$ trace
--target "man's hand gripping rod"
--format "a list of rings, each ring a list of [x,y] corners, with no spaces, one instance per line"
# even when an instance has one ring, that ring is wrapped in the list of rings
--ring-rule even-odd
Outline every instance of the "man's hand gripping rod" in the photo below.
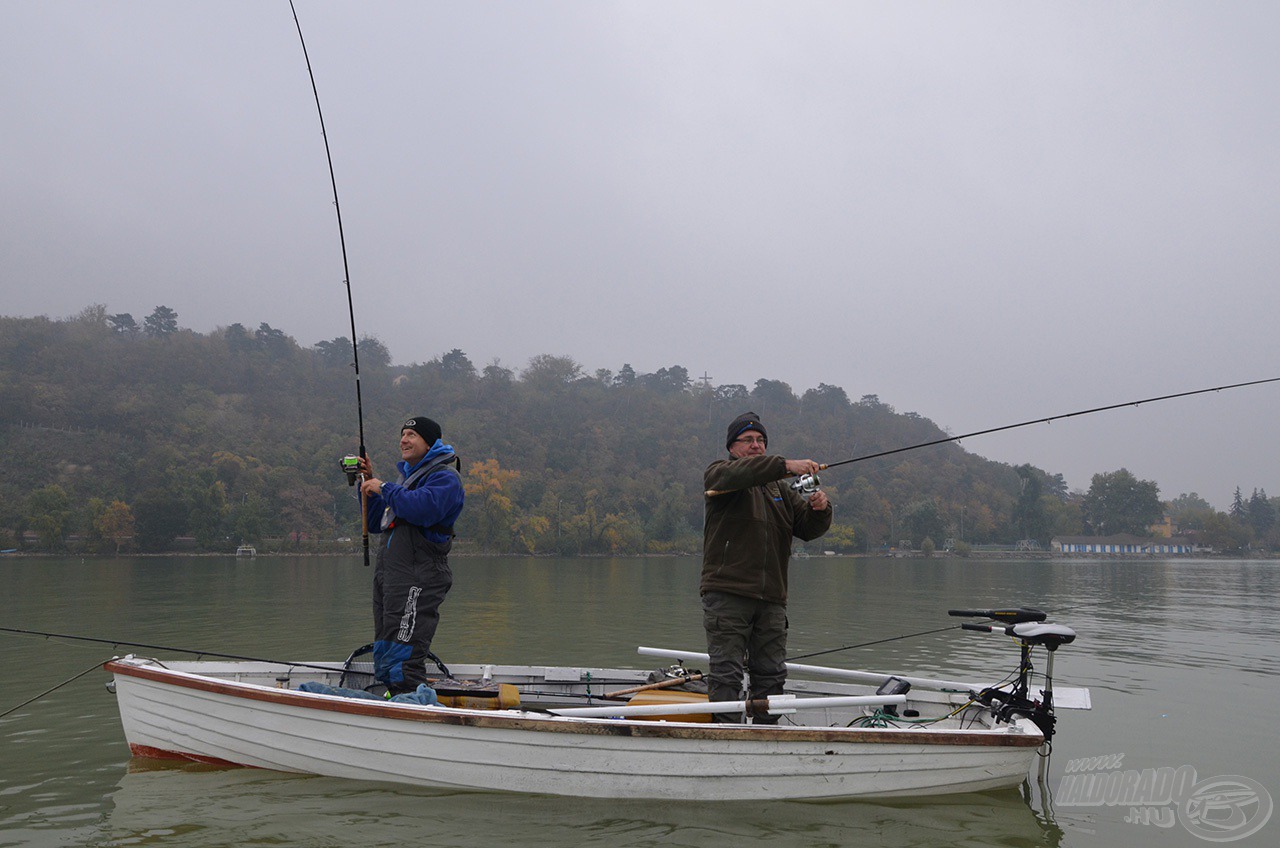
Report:
[[[360,456],[348,455],[340,459],[340,465],[347,478],[349,485],[356,486],[362,522],[362,538],[364,554],[364,565],[368,567],[370,563],[369,554],[369,538],[368,519],[363,486],[366,478],[360,469]]]
[[[788,474],[787,477],[798,477],[789,485],[803,497],[807,498],[818,490],[821,481],[816,474],[804,474],[800,475]],[[707,497],[713,497],[730,493],[735,490],[706,490],[703,494]],[[830,466],[819,464],[818,470],[824,470]]]

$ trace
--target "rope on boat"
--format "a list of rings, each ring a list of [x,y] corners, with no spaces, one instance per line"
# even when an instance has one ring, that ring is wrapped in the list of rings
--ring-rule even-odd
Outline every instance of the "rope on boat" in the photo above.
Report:
[[[101,662],[97,662],[83,671],[45,691],[11,708],[0,714],[0,718],[6,717],[12,713],[69,684],[93,671],[100,669],[102,664]]]

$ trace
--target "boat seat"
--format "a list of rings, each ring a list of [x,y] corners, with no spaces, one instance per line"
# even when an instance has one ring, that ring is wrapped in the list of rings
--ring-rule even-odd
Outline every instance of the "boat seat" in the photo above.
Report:
[[[1012,635],[1028,644],[1044,646],[1048,651],[1053,651],[1062,645],[1069,644],[1075,640],[1077,634],[1073,629],[1064,625],[1049,623],[1020,623],[1008,628]]]

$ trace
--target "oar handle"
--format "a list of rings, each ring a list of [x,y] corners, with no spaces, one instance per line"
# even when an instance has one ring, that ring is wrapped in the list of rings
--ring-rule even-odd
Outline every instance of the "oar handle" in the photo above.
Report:
[[[611,699],[646,691],[669,688],[686,683],[701,680],[704,676],[701,672],[685,677],[679,677],[657,682],[615,691],[604,693],[601,697],[605,699]]]

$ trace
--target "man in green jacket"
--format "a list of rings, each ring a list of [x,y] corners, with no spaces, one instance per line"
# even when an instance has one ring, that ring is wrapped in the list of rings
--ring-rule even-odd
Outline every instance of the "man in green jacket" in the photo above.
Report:
[[[726,441],[729,458],[712,463],[704,472],[705,494],[704,552],[700,587],[710,663],[709,694],[712,701],[740,700],[744,668],[749,676],[748,699],[781,694],[785,685],[787,573],[793,536],[807,541],[825,534],[832,522],[832,508],[824,492],[816,491],[807,500],[783,480],[819,471],[819,464],[809,459],[795,460],[766,455],[768,436],[758,416],[748,411],[729,424]],[[739,721],[734,714],[713,714],[716,721]],[[776,723],[777,716],[756,718],[754,723]]]

